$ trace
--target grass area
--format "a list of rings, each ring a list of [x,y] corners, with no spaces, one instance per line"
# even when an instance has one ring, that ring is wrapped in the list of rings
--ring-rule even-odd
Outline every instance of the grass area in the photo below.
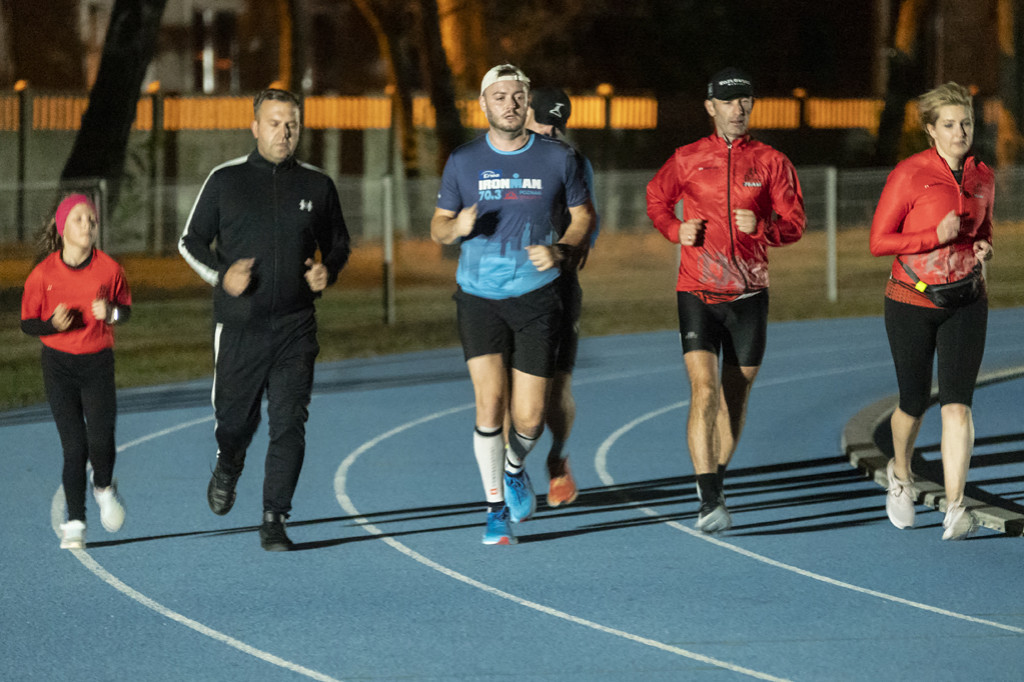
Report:
[[[318,306],[322,361],[369,356],[458,345],[453,301],[455,261],[441,257],[439,248],[427,242],[401,243],[396,256],[397,323],[383,324],[379,249],[371,246],[357,249],[338,283],[328,290]],[[120,257],[133,291],[134,304],[132,322],[117,330],[117,382],[120,387],[152,385],[209,376],[212,372],[212,331],[210,291],[180,258]],[[595,336],[676,328],[675,295],[676,251],[652,229],[640,232],[603,235],[581,277],[584,289],[583,335]],[[838,237],[839,302],[827,301],[825,274],[826,235],[812,231],[796,244],[771,251],[771,321],[800,319],[881,315],[882,293],[892,259],[872,257],[867,249],[867,230],[845,230]],[[21,286],[32,265],[22,254],[5,254],[0,264],[0,343],[4,359],[0,372],[0,410],[43,402],[38,341],[19,332]],[[989,290],[992,307],[1024,306],[1024,272],[1011,254],[1024,253],[1024,224],[1003,224],[996,227],[996,256],[989,266]]]

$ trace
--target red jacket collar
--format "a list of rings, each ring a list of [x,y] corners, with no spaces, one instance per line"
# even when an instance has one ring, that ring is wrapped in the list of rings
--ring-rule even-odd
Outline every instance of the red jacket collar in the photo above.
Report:
[[[949,166],[945,159],[940,155],[934,146],[929,149],[931,157],[933,157],[933,161],[941,166],[949,168]],[[962,169],[966,171],[970,167],[976,166],[977,162],[974,155],[969,152],[964,158],[962,166]],[[952,172],[951,167],[950,170]]]
[[[749,133],[745,134],[745,135],[735,138],[731,142],[731,146],[742,146],[747,144],[751,141],[751,137]],[[709,137],[715,144],[724,147],[728,146],[729,144],[726,140],[715,131],[710,134]]]

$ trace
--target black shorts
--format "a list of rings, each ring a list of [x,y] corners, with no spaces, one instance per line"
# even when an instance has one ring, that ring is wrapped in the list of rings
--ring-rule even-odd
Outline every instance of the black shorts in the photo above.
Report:
[[[453,297],[457,304],[458,327],[466,361],[479,356],[498,353],[503,356],[507,365],[528,374],[549,378],[553,377],[558,347],[562,314],[562,303],[557,280],[545,286],[517,297],[506,299],[487,299],[469,294],[459,289]]]
[[[699,350],[709,351],[717,355],[721,352],[723,364],[741,367],[758,367],[762,362],[766,345],[766,333],[769,301],[768,289],[764,289],[756,294],[725,303],[707,304],[690,292],[677,291],[677,300],[682,348],[684,353]]]
[[[555,366],[556,372],[572,373],[576,363],[579,339],[579,324],[582,306],[582,289],[580,285],[577,271],[573,270],[569,272],[564,271],[556,282],[559,286],[563,309],[558,351]]]
[[[899,390],[899,408],[911,417],[919,417],[923,415],[930,401],[934,360],[937,354],[938,397],[940,405],[956,403],[971,406],[976,382],[985,346],[988,311],[988,299],[984,296],[971,303],[957,308],[929,308],[885,299],[885,324],[896,371]]]

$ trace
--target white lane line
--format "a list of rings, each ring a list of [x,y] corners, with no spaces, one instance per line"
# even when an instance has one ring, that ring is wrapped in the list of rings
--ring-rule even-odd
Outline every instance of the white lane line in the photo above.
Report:
[[[138,603],[162,616],[187,627],[201,634],[260,660],[320,682],[340,682],[342,681],[259,649],[183,615],[163,605],[131,587],[112,574],[90,556],[86,550],[69,550],[91,573],[107,584]],[[202,423],[213,421],[213,416],[208,416],[172,426],[123,444],[116,449],[119,453],[129,448],[154,439],[171,434]],[[57,536],[60,537],[59,526],[63,519],[65,504],[63,487],[59,486],[51,502],[51,523]]]
[[[1024,629],[956,612],[852,584],[781,562],[703,533],[674,521],[663,521],[666,525],[695,537],[754,560],[827,584],[937,614],[992,627],[1018,634],[1024,634]],[[640,424],[687,405],[690,401],[680,401],[649,412],[636,418],[613,432],[599,447],[595,455],[595,467],[599,477],[605,485],[612,486],[616,482],[607,469],[608,454],[617,440]],[[832,371],[776,380],[764,383],[782,384],[791,381],[798,381],[838,372]],[[640,507],[640,511],[652,518],[662,517],[658,511],[649,507]],[[858,371],[868,367],[853,368],[844,371]]]
[[[195,621],[160,604],[122,582],[97,562],[84,550],[71,550],[72,554],[89,570],[101,580],[137,602],[161,615],[177,622],[205,635],[264,661],[323,682],[341,682],[336,679],[255,648],[227,635]],[[174,425],[119,445],[117,449],[118,453],[141,444],[197,425],[214,421],[213,414]],[[60,537],[59,526],[63,519],[65,503],[62,485],[55,493],[51,503],[51,524],[56,535]],[[591,378],[583,383],[632,377],[650,373],[658,369],[615,373]],[[459,406],[455,411],[467,409]]]
[[[446,576],[513,603],[565,621],[717,667],[758,679],[782,682],[786,679],[706,656],[645,637],[600,624],[539,603],[516,596],[451,569],[417,552],[401,542],[389,537],[360,513],[346,492],[348,470],[359,457],[385,440],[416,426],[460,412],[472,409],[475,405],[471,403],[440,411],[402,424],[365,442],[343,460],[336,473],[334,481],[335,494],[341,507],[363,529],[415,561]]]
[[[191,427],[200,424],[214,421],[214,416],[210,415],[205,417],[199,418],[172,426],[141,437],[123,444],[117,447],[117,452],[119,453],[127,449],[141,444]]]

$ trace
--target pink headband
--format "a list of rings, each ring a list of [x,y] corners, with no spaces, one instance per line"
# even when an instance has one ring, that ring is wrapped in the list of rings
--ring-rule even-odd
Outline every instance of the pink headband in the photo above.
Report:
[[[59,236],[63,236],[66,221],[68,216],[73,208],[80,204],[86,204],[96,215],[97,211],[93,202],[85,194],[71,194],[63,199],[57,207],[55,219],[57,232]]]

